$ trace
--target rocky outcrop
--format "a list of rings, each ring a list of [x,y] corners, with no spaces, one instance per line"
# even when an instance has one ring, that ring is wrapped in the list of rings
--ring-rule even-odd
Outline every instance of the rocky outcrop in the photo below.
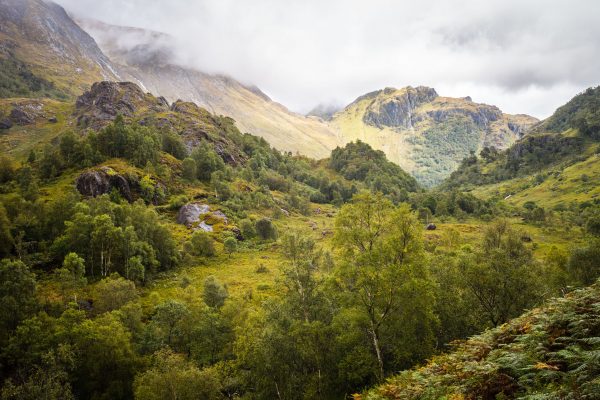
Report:
[[[13,107],[11,111],[9,116],[9,120],[13,123],[19,125],[27,125],[35,123],[37,118],[43,118],[44,114],[43,110],[44,106],[41,102],[33,100],[28,100],[18,103],[13,103]]]
[[[0,120],[0,129],[10,129],[13,125],[12,121],[8,118],[3,118],[1,119]]]
[[[143,108],[148,110],[157,112],[169,110],[169,106],[165,99],[161,97],[157,98],[149,94],[144,93],[138,85],[130,82],[112,82],[104,81],[93,84],[90,90],[79,96],[76,102],[76,114],[78,114],[78,125],[97,129],[102,127],[115,119],[117,115],[121,115],[125,117],[133,117],[137,111]]]
[[[227,225],[228,223],[228,218],[224,213],[218,210],[211,212],[209,205],[198,203],[190,203],[181,207],[177,216],[177,223],[184,225],[190,229],[201,230],[208,232],[212,232],[214,229],[214,225],[220,224]]]
[[[122,197],[131,203],[133,199],[130,182],[123,176],[115,173],[115,171],[108,167],[101,167],[100,169],[87,171],[81,174],[76,181],[76,189],[84,196],[94,197],[111,192],[113,188],[118,190]]]
[[[464,108],[452,108],[440,109],[427,112],[427,115],[433,119],[437,123],[441,123],[454,116],[465,116],[471,119],[479,127],[483,129],[487,129],[491,123],[503,118],[503,114],[500,109],[494,106],[482,105],[478,105],[474,107]]]
[[[210,208],[208,205],[204,204],[194,203],[183,205],[180,209],[177,216],[177,223],[185,225],[189,228],[193,227],[196,224],[200,221],[200,217],[209,212]]]
[[[391,88],[384,89],[381,96],[376,97],[369,106],[363,117],[363,121],[369,125],[375,126],[380,128],[384,126],[396,128],[410,129],[420,120],[418,116],[414,115],[413,111],[421,105],[430,102],[435,99],[438,95],[434,89],[421,86],[416,88],[409,87],[392,97],[387,97],[398,90]]]

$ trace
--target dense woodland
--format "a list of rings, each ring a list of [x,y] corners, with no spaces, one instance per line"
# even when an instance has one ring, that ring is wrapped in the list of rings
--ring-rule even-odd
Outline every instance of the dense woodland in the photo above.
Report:
[[[232,164],[208,141],[202,141],[190,151],[177,133],[118,119],[105,128],[82,135],[70,131],[19,161],[4,155],[0,160],[1,204],[0,324],[2,399],[199,399],[325,399],[342,398],[370,387],[445,350],[448,343],[500,325],[547,299],[595,282],[600,272],[600,208],[596,203],[564,210],[546,210],[533,203],[517,209],[454,189],[422,190],[413,178],[360,141],[334,150],[329,160],[316,161],[272,150],[264,140],[231,130],[230,139],[244,156],[243,162]],[[272,289],[262,295],[260,285],[233,296],[226,284],[212,274],[196,285],[180,272],[216,264],[235,269],[229,259],[262,254],[278,254],[277,262],[264,266],[260,257],[251,258],[257,275],[277,269]],[[211,232],[174,229],[176,210],[196,198],[215,206],[231,220],[227,226]],[[84,197],[74,189],[73,178],[83,171],[95,171],[101,164],[132,182],[132,195],[115,190],[97,197]],[[486,160],[510,160],[517,153],[525,171],[544,162],[543,153],[555,146],[533,135],[502,154],[488,149],[478,158],[465,160],[458,175]],[[527,225],[550,228],[565,224],[581,232],[585,244],[566,248],[553,247],[540,258],[523,223],[515,224],[516,215]],[[424,236],[425,225],[432,221],[471,221],[484,226],[482,237],[467,242],[452,227],[437,243]],[[323,212],[329,210],[333,231],[320,236],[295,226],[293,221]],[[155,290],[167,279],[177,279],[177,296],[160,295]],[[566,155],[571,147],[561,146]]]

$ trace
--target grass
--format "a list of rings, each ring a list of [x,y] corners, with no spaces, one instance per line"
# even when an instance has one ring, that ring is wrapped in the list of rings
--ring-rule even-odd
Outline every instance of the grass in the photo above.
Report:
[[[474,190],[473,194],[481,198],[496,198],[515,206],[521,206],[528,201],[532,201],[545,208],[553,208],[559,206],[569,206],[573,203],[580,203],[600,198],[600,155],[593,154],[587,158],[564,168],[552,168],[540,172],[541,178],[530,176],[514,179],[491,185],[480,187]]]

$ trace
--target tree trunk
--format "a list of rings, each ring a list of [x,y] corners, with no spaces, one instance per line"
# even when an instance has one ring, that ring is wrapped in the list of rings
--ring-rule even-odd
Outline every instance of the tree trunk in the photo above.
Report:
[[[384,369],[383,360],[380,347],[377,329],[376,329],[374,324],[371,320],[371,334],[374,348],[376,353],[378,364],[379,369],[378,374],[378,379],[380,382],[383,381],[384,375]]]

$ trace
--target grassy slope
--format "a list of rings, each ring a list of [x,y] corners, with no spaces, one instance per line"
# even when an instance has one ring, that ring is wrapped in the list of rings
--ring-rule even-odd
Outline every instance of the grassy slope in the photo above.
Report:
[[[48,99],[32,100],[43,104],[42,113],[43,117],[37,118],[35,123],[31,125],[14,125],[8,130],[0,131],[0,150],[5,154],[9,154],[17,159],[26,157],[29,153],[31,149],[40,147],[44,144],[52,142],[56,138],[63,132],[73,126],[73,121],[69,118],[75,109],[73,103],[62,102]],[[0,99],[0,114],[7,115],[9,114],[14,104],[21,104],[33,101],[29,99]],[[55,117],[58,121],[54,123],[48,122],[49,117]]]

